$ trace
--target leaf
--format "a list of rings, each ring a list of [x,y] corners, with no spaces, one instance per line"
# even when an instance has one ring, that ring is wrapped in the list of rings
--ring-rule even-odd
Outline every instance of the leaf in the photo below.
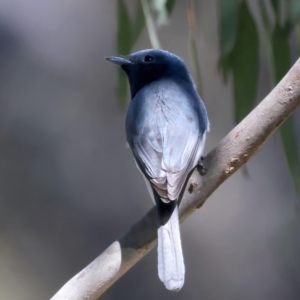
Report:
[[[172,12],[176,2],[176,0],[167,0],[166,4],[166,8],[168,12],[169,15],[169,17]]]
[[[280,0],[271,0],[271,3],[275,13],[275,16],[278,22],[280,21]]]
[[[241,121],[252,109],[254,105],[256,96],[257,85],[259,65],[259,43],[257,30],[253,19],[248,8],[246,1],[243,1],[239,6],[239,14],[238,29],[233,51],[231,55],[234,88],[235,108],[235,116],[236,122]]]
[[[128,80],[126,75],[124,71],[119,67],[117,70],[118,74],[118,80],[116,92],[117,93],[118,103],[121,110],[121,111],[125,111],[127,105],[128,97]]]
[[[299,57],[300,55],[300,23],[298,23],[297,25],[296,23],[295,30],[296,43],[296,47],[297,51]]]
[[[300,181],[300,174],[298,156],[297,150],[296,139],[293,126],[293,122],[292,117],[289,117],[281,126],[280,128],[281,132],[281,136],[287,161],[293,180],[295,188],[295,190],[297,194],[299,193]]]
[[[263,27],[261,30],[261,35],[263,43],[265,47],[267,59],[270,75],[270,80],[271,86],[275,86],[275,80],[273,75],[274,73],[274,63],[272,47],[272,41],[271,43],[272,37],[273,27],[271,23],[270,18],[267,11],[264,0],[259,0],[260,11],[261,13],[263,23]]]
[[[235,110],[235,119],[237,123],[246,116],[254,106],[256,93],[259,63],[259,44],[258,35],[254,21],[250,13],[245,0],[241,1],[235,0],[225,1],[219,0],[220,24],[220,37],[221,57],[219,61],[219,66],[223,73],[224,79],[226,82],[230,71],[233,75]]]
[[[235,41],[238,27],[238,13],[240,0],[229,0],[225,1],[223,0],[218,0],[219,19],[220,19],[219,25],[220,45],[222,56],[227,55],[231,52],[234,46]]]
[[[272,42],[272,46],[275,74],[275,79],[276,83],[278,83],[288,71],[291,65],[290,51],[289,48],[288,40],[289,36],[289,32],[286,27],[280,26],[278,22],[277,22],[273,31],[271,42]]]
[[[276,82],[279,82],[288,71],[291,65],[291,59],[289,45],[289,31],[287,26],[283,27],[277,22],[274,30],[272,36],[272,48],[273,52],[275,77]],[[288,165],[294,182],[296,193],[299,193],[300,179],[300,173],[297,149],[295,132],[294,131],[292,117],[289,117],[283,124],[280,128],[282,140],[283,144]]]
[[[229,74],[232,70],[232,65],[231,58],[232,56],[230,55],[226,55],[228,56],[221,56],[219,60],[218,65],[219,68],[222,73],[223,77],[225,83],[227,83],[228,78]]]
[[[118,54],[126,55],[130,53],[134,45],[137,41],[145,25],[145,21],[142,6],[139,0],[136,14],[132,22],[128,13],[126,5],[124,0],[118,0],[117,13],[117,48]],[[119,67],[118,71],[118,75],[117,90],[116,90],[118,101],[120,108],[124,111],[126,107],[128,96],[128,81],[126,75]]]
[[[264,28],[267,34],[269,34],[271,37],[272,29],[272,25],[266,8],[264,0],[259,0],[259,4],[260,10],[262,16],[262,20],[263,22]]]
[[[144,28],[145,24],[145,20],[143,12],[143,9],[140,1],[138,1],[138,5],[135,17],[133,21],[132,20],[131,33],[131,48],[135,45],[141,33]]]
[[[117,50],[119,54],[123,54],[124,55],[129,54],[129,52],[131,48],[131,21],[128,13],[127,8],[123,0],[118,0],[118,4],[117,9],[118,13],[117,20]]]
[[[166,0],[152,0],[150,1],[151,5],[151,8],[157,12],[157,16],[156,25],[159,26],[166,25],[168,21],[168,12],[166,8]]]
[[[161,48],[160,45],[156,29],[153,18],[152,17],[149,5],[148,0],[141,0],[141,2],[145,18],[150,41],[153,48],[155,49],[159,49]]]
[[[300,1],[298,0],[289,0],[288,3],[288,20],[292,27],[293,25],[295,29],[296,46],[298,54],[299,56],[300,54]]]
[[[238,25],[239,7],[240,0],[228,0],[226,1],[222,0],[218,0],[219,22],[219,31],[220,49],[221,55],[218,64],[223,76],[225,82],[227,82],[228,76],[232,68],[231,56],[233,49],[235,43]]]
[[[128,13],[127,8],[123,0],[118,0],[117,13],[117,48],[118,54],[125,55],[130,53],[131,47],[131,21]],[[125,111],[127,101],[128,93],[128,86],[127,79],[125,74],[121,68],[118,68],[118,78],[117,87],[116,91],[119,105],[121,110]]]
[[[235,104],[235,117],[237,122],[241,120],[252,108],[254,104],[257,86],[259,55],[259,49],[258,36],[254,21],[249,11],[245,0],[240,4],[237,14],[235,11],[234,16],[239,15],[237,26],[237,33],[230,29],[230,20],[227,20],[226,7],[228,1],[219,0],[221,30],[220,31],[221,56],[219,64],[223,72],[225,82],[229,73],[233,72],[233,77]],[[273,8],[275,12],[275,26],[273,29],[263,0],[259,0],[260,10],[264,26],[262,36],[267,52],[271,73],[275,73],[273,82],[278,82],[286,74],[290,67],[291,63],[288,40],[292,22],[289,17],[284,26],[280,25],[280,0],[271,0]],[[290,117],[281,127],[281,134],[287,160],[294,181],[296,193],[300,191],[300,174],[295,135],[292,124],[292,120]],[[300,4],[300,0],[289,0],[290,5],[293,5],[293,14],[289,13],[289,16],[293,15],[293,21],[299,17],[298,11]],[[230,38],[234,40],[233,47]],[[232,6],[231,13],[235,10]],[[227,33],[229,37],[225,38]],[[223,28],[227,26],[229,29]]]
[[[157,26],[158,24],[158,26],[167,24],[170,16],[176,3],[176,0],[151,0],[154,2],[158,3],[157,8],[158,6],[158,13],[159,11]]]
[[[200,95],[201,94],[202,94],[201,74],[200,70],[200,66],[198,58],[198,52],[196,43],[195,39],[193,35],[191,35],[190,40],[190,45],[191,57],[193,64],[194,68],[195,66],[196,76],[197,89]]]
[[[300,1],[298,0],[289,0],[288,3],[288,17],[289,21],[293,24],[296,24],[300,19]]]

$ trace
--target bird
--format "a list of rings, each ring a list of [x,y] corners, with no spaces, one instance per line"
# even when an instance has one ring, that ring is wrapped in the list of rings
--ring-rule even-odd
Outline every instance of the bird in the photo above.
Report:
[[[131,98],[126,117],[126,131],[127,141],[132,151],[137,166],[144,178],[149,191],[157,207],[158,227],[157,231],[158,245],[158,276],[168,290],[178,291],[182,288],[185,278],[185,267],[182,250],[179,223],[179,205],[184,187],[189,174],[197,166],[201,160],[206,138],[206,134],[209,130],[209,122],[206,108],[201,98],[197,93],[196,86],[183,60],[178,56],[168,51],[157,49],[146,49],[124,56],[110,56],[105,59],[120,66],[128,76]]]

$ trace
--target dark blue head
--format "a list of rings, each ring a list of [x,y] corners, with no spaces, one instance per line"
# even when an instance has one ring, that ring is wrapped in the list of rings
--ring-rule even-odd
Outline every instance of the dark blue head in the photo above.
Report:
[[[115,57],[117,56],[108,57],[107,60],[117,64],[125,71],[128,77],[131,91],[132,98],[143,87],[151,82],[167,78],[180,81],[188,82],[194,84],[182,59],[174,54],[163,50],[150,49],[139,51],[124,57]]]

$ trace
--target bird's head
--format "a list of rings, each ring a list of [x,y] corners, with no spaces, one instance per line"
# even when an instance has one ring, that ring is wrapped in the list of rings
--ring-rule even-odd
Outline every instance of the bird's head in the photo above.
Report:
[[[174,54],[163,50],[149,49],[136,52],[127,56],[113,56],[105,58],[109,61],[121,66],[121,67],[126,73],[128,77],[131,90],[132,99],[141,88],[150,83],[159,80],[166,79],[192,81],[192,80],[182,59]]]

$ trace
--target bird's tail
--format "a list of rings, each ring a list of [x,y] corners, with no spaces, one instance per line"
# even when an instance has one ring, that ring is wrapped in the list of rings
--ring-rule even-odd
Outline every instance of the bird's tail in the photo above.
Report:
[[[182,287],[184,283],[185,269],[182,251],[180,233],[178,209],[177,201],[175,200],[168,203],[162,202],[158,195],[155,195],[158,215],[158,274],[160,279],[168,290],[179,291]]]

